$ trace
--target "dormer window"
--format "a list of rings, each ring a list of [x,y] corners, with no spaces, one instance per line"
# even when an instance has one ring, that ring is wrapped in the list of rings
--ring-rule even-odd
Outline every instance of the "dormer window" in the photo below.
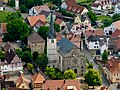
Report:
[[[51,43],[54,43],[54,40],[51,40]]]

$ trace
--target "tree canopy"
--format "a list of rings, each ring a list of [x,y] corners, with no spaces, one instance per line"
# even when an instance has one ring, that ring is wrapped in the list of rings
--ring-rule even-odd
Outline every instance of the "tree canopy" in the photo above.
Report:
[[[108,54],[107,50],[104,50],[103,54],[102,55],[102,59],[105,64],[108,60]]]
[[[84,76],[85,80],[85,81],[89,86],[93,86],[94,89],[94,86],[100,86],[102,84],[102,80],[99,72],[93,69],[89,69],[88,72],[86,72]]]
[[[70,69],[65,71],[63,76],[65,80],[66,79],[75,79],[76,77],[76,75],[73,70]]]
[[[21,57],[22,61],[23,61],[27,63],[29,62],[30,64],[32,61],[33,56],[32,56],[31,52],[27,51],[25,51],[22,55],[22,59]]]
[[[91,21],[91,23],[93,26],[96,22],[97,18],[95,13],[91,11],[90,10],[87,14]]]
[[[39,66],[42,70],[43,69],[47,66],[48,62],[48,59],[46,54],[42,53],[40,53],[36,61],[36,62]]]
[[[112,18],[113,18],[113,22],[120,20],[120,14],[114,14]]]
[[[47,40],[47,35],[50,29],[48,26],[41,26],[38,31],[38,34],[45,40]]]

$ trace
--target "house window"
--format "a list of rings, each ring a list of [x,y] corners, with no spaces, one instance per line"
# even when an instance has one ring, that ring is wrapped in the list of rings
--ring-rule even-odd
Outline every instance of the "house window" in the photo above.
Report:
[[[67,63],[67,65],[70,65],[70,60],[68,60]]]
[[[93,47],[96,48],[96,46]]]
[[[78,74],[77,73],[77,69],[74,69],[74,73]]]
[[[61,57],[59,55],[59,63],[61,63],[60,60],[61,62]]]
[[[98,46],[97,47],[98,49]]]
[[[35,45],[36,47],[36,42]]]
[[[51,40],[52,43],[54,43],[54,40]]]
[[[97,44],[99,43],[94,43]]]

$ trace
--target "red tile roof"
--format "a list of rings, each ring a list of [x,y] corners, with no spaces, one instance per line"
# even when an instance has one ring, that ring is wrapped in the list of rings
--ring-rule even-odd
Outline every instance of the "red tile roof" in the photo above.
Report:
[[[28,16],[27,18],[30,25],[30,26],[34,26],[39,20],[44,23],[46,23],[46,19],[45,15],[39,15],[37,16]]]
[[[62,37],[62,34],[58,32],[56,35],[57,35],[57,41],[60,41]]]
[[[39,14],[42,10],[46,11],[50,11],[49,7],[46,5],[42,5],[40,6],[35,6],[34,8]]]
[[[69,6],[71,4],[77,4],[75,0],[65,0],[65,3]]]
[[[104,31],[102,30],[86,30],[85,33],[86,38],[87,38],[92,35],[95,36],[104,36]]]
[[[60,90],[69,90],[70,89],[70,90],[80,90],[80,83],[79,83],[79,80],[48,80],[45,82],[45,85],[44,85],[44,90],[57,90],[59,88]],[[69,88],[69,89],[68,88]],[[70,88],[71,88],[71,89]]]
[[[60,25],[61,24],[63,20],[58,18],[57,18],[55,22],[56,24]]]
[[[113,25],[118,29],[120,30],[120,20],[117,21],[112,23],[112,25]]]
[[[15,81],[16,87],[18,87],[23,84],[25,84],[29,87],[30,80],[27,79],[22,75]]]
[[[113,74],[120,74],[120,60],[116,59],[118,58],[112,57],[106,64],[106,68]]]
[[[112,33],[111,37],[114,38],[120,37],[120,30],[118,29],[117,29]]]
[[[43,83],[44,79],[45,80],[43,76],[39,73],[35,73],[32,77],[31,79],[33,82],[34,83]]]
[[[1,23],[2,34],[3,33],[7,33],[6,27],[7,23]]]

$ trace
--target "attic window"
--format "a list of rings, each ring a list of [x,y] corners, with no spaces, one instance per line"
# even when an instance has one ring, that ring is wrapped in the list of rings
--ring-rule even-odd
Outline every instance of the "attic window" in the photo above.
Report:
[[[75,88],[75,86],[67,86],[67,90],[74,90]]]
[[[80,8],[77,12],[78,14],[80,12]]]
[[[54,40],[51,40],[51,43],[54,43]]]

